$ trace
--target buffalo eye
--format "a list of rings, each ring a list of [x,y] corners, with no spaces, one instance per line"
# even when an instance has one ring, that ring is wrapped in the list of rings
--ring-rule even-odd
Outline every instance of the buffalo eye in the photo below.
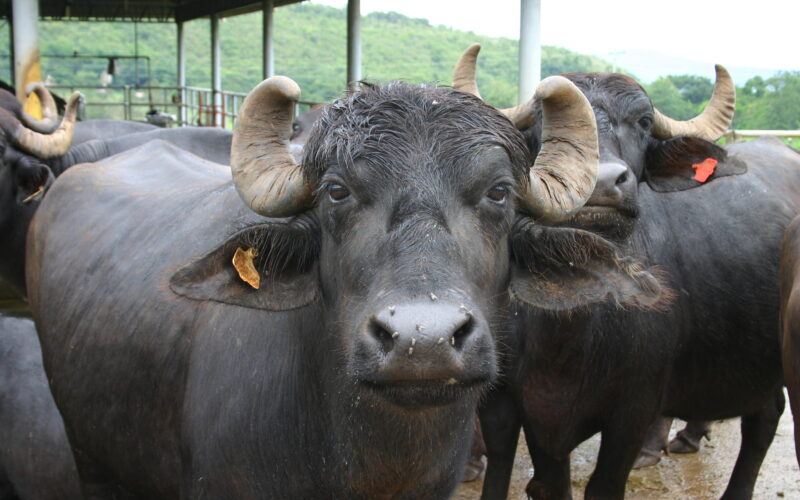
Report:
[[[349,197],[350,193],[347,188],[341,185],[337,184],[330,184],[327,188],[328,194],[331,200],[335,202],[341,201]]]
[[[647,130],[648,130],[652,127],[653,123],[653,118],[650,116],[643,116],[638,120],[638,124],[643,128]]]
[[[499,204],[504,203],[507,197],[510,192],[510,187],[504,184],[500,184],[493,187],[489,190],[486,196],[493,202]]]

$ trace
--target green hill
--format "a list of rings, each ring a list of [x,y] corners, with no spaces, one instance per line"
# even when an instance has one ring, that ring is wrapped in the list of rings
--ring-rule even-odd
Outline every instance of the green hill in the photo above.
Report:
[[[391,12],[366,15],[362,24],[363,58],[363,79],[370,81],[401,79],[411,82],[450,82],[453,66],[461,52],[474,42],[480,42],[483,46],[479,67],[479,84],[484,97],[494,105],[503,107],[516,104],[518,41],[502,38],[492,38],[432,25],[422,19],[414,19]],[[290,76],[301,85],[304,100],[327,101],[342,95],[346,77],[346,10],[306,3],[275,9],[275,68],[277,73]],[[40,27],[41,49],[42,55],[133,55],[135,51],[134,29],[138,31],[138,54],[151,57],[153,84],[174,86],[176,79],[176,27],[171,24],[125,24],[78,22],[41,22]],[[222,66],[223,89],[246,92],[261,80],[261,13],[223,19],[221,26]],[[187,84],[210,88],[210,24],[207,19],[186,23],[187,61]],[[107,59],[80,59],[43,57],[43,75],[49,75],[56,84],[98,85],[100,73],[107,67]],[[545,46],[543,50],[543,76],[569,71],[610,71],[612,65],[599,59],[574,53],[564,49]],[[134,61],[119,60],[114,84],[136,84]],[[139,69],[139,84],[146,84],[146,68],[142,62]],[[0,65],[0,74],[8,75],[8,57]],[[0,31],[0,39],[8,40],[8,28],[5,24]]]
[[[488,37],[432,25],[428,21],[391,12],[369,14],[362,20],[363,76],[365,80],[379,82],[397,78],[412,82],[438,82],[449,85],[454,62],[471,43],[480,42],[483,47],[479,63],[478,80],[483,97],[494,106],[507,107],[516,103],[518,45],[515,40]],[[176,81],[176,28],[173,24],[68,22],[40,22],[40,31],[43,71],[55,84],[97,85],[108,62],[106,58],[76,59],[70,55],[133,55],[137,49],[140,55],[150,57],[153,85],[174,85]],[[292,77],[301,85],[304,101],[328,102],[344,93],[346,75],[346,10],[313,4],[302,3],[275,9],[275,72]],[[754,78],[738,89],[738,100],[735,128],[800,129],[800,72],[785,72],[766,79]],[[222,71],[223,89],[231,91],[247,92],[261,80],[261,13],[223,19],[221,23]],[[656,106],[663,112],[678,119],[687,119],[703,109],[713,83],[706,78],[689,75],[672,76],[655,80],[647,89]],[[210,24],[207,19],[186,23],[187,84],[210,88]],[[612,65],[604,60],[545,45],[542,56],[542,77],[569,71],[612,71]],[[118,60],[115,84],[148,84],[146,63],[141,62],[138,73],[132,60]],[[92,103],[122,99],[118,97],[93,91],[86,94]],[[7,48],[0,64],[0,78],[7,78],[9,61]],[[7,22],[0,25],[0,40],[9,40]]]

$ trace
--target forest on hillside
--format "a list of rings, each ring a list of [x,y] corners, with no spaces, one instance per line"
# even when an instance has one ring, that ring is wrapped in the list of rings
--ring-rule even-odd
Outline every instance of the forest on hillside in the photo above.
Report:
[[[477,41],[483,46],[479,62],[478,81],[483,97],[494,106],[506,107],[516,103],[518,42],[504,38],[493,38],[455,30],[391,12],[370,14],[364,17],[362,28],[364,80],[376,82],[399,79],[411,82],[437,82],[449,85],[454,63],[465,48]],[[138,70],[133,59],[116,59],[114,85],[174,85],[176,80],[176,27],[172,24],[145,23],[55,22],[42,21],[40,27],[43,74],[54,84],[99,85],[101,73],[108,69],[109,56],[141,56],[149,58],[149,78],[146,59],[139,59]],[[315,4],[301,3],[275,9],[275,73],[289,75],[301,85],[304,101],[327,102],[342,95],[345,87],[346,47],[346,15],[344,10]],[[734,127],[741,129],[800,129],[800,72],[785,72],[766,78],[756,77],[737,90],[738,100]],[[261,13],[225,18],[221,23],[222,71],[223,88],[230,91],[247,92],[261,80]],[[663,77],[645,86],[660,111],[679,119],[689,118],[701,110],[711,93],[712,83],[708,78],[691,75]],[[185,24],[187,51],[187,85],[210,87],[210,29],[208,20],[196,20]],[[542,77],[572,71],[612,71],[611,63],[595,57],[575,53],[559,47],[544,46],[542,57]],[[8,49],[0,60],[0,78],[8,79]],[[8,24],[0,24],[0,39],[8,40]],[[99,57],[74,59],[73,55]]]

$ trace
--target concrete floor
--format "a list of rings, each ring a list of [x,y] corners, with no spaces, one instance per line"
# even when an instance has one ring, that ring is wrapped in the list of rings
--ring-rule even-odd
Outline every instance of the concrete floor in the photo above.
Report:
[[[719,498],[724,490],[736,459],[740,441],[739,418],[712,424],[711,441],[704,441],[698,454],[665,456],[658,465],[632,472],[627,483],[626,498],[632,500],[693,499],[702,500]],[[760,472],[753,498],[757,500],[766,499],[800,499],[800,471],[795,457],[792,418],[787,399],[786,409],[781,419],[777,433]],[[575,499],[583,498],[583,490],[593,469],[599,445],[599,434],[581,445],[572,453],[572,475],[573,495]],[[527,451],[521,438],[517,454],[509,499],[526,499],[524,489],[533,472]],[[480,496],[481,480],[464,483],[455,496],[454,500],[477,500]],[[684,425],[682,421],[673,425],[672,435]]]

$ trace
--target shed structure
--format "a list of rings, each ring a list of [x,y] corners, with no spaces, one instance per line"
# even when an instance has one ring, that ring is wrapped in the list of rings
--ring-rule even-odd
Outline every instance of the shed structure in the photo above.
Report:
[[[264,78],[272,76],[274,71],[272,15],[275,8],[299,2],[303,0],[164,0],[0,0],[0,15],[9,18],[11,28],[14,82],[18,97],[25,101],[24,89],[29,82],[41,80],[37,27],[38,19],[57,20],[134,22],[173,22],[177,24],[177,87],[186,88],[185,46],[183,23],[202,18],[210,19],[212,67],[211,71],[212,97],[215,107],[221,105],[222,98],[219,23],[220,18],[259,11],[263,11],[262,47],[263,59],[262,70]],[[540,75],[539,18],[541,0],[520,0],[521,9],[520,38],[520,103],[530,98]],[[361,79],[361,0],[347,0],[347,84],[352,85]],[[224,114],[218,114],[213,125],[224,126]],[[186,123],[185,107],[181,107],[181,122]],[[35,115],[38,109],[30,109]],[[38,108],[38,103],[34,102],[34,108]]]

